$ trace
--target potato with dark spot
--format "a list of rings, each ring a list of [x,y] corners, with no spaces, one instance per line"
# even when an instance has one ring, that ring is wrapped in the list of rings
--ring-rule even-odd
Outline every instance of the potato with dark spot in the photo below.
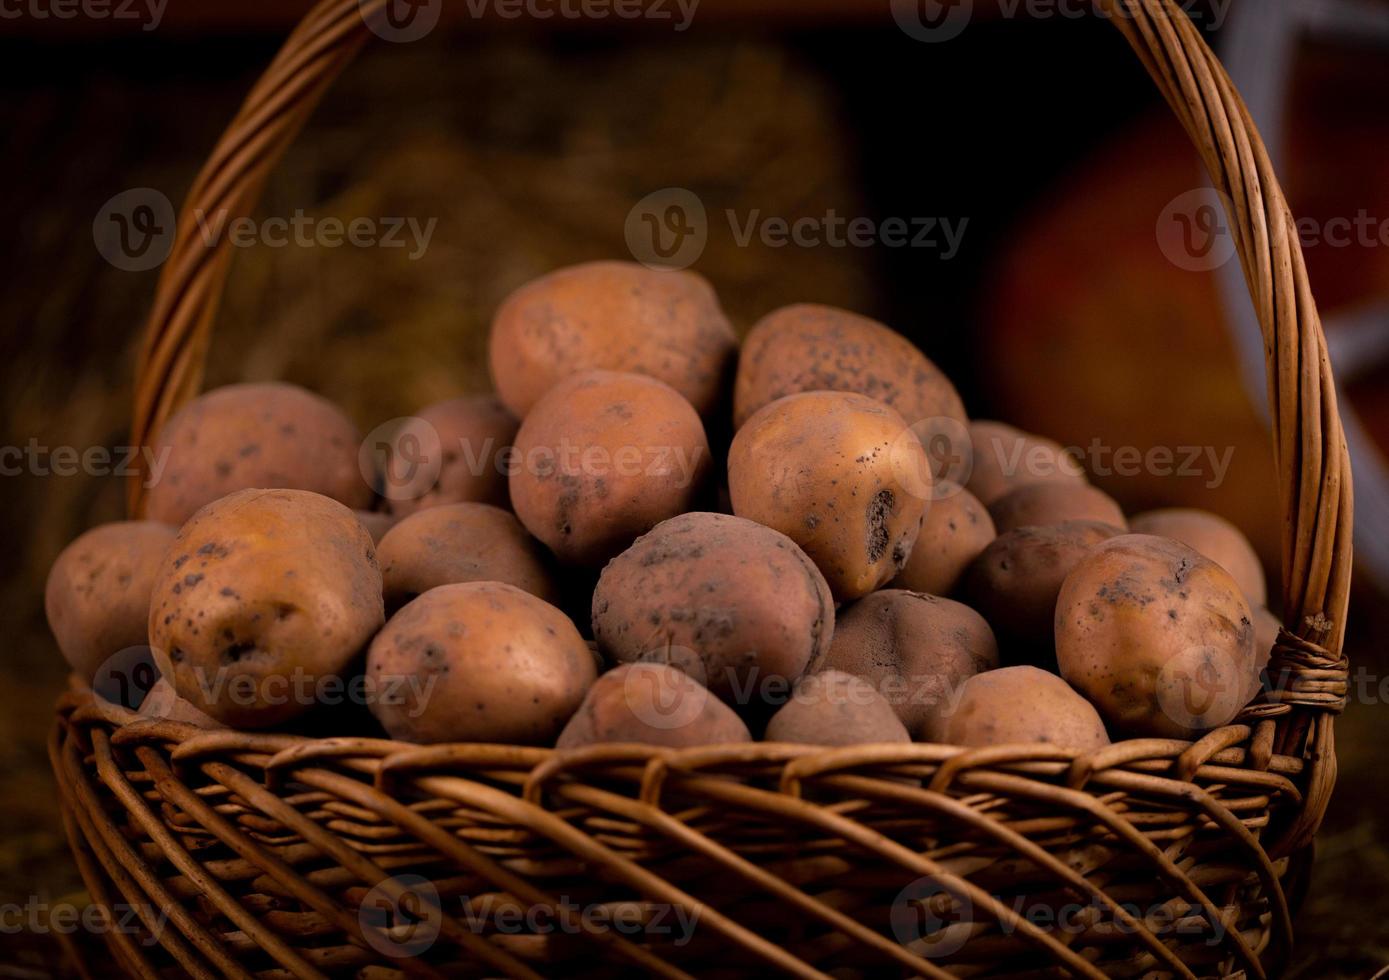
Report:
[[[1122,509],[1112,498],[1100,490],[1087,484],[1063,482],[1029,484],[1011,491],[993,502],[988,508],[999,534],[1022,527],[1054,525],[1072,521],[1093,521],[1124,529],[1127,525]]]
[[[395,515],[386,512],[358,510],[354,512],[359,522],[370,535],[374,544],[379,545],[385,534],[399,522],[399,518]]]
[[[945,596],[953,593],[968,566],[996,537],[995,525],[988,511],[972,494],[952,483],[940,482],[927,512],[921,531],[904,567],[891,584],[896,588]]]
[[[562,750],[603,743],[636,743],[674,748],[748,742],[752,740],[746,725],[730,707],[684,671],[659,663],[624,664],[598,677],[555,745]]]
[[[428,508],[406,517],[387,533],[377,549],[387,609],[395,609],[437,586],[462,582],[491,581],[507,583],[552,603],[556,593],[543,550],[510,512],[482,503],[460,503]]]
[[[966,487],[987,507],[1014,489],[1038,483],[1085,484],[1088,478],[1080,464],[1057,443],[1043,437],[1030,434],[1004,423],[993,421],[973,421],[968,428],[971,444],[971,465]]]
[[[709,283],[693,272],[649,269],[634,262],[599,261],[561,268],[521,286],[500,305],[492,324],[489,352],[493,380],[501,400],[514,414],[523,419],[549,390],[572,374],[598,369],[642,374],[658,379],[680,393],[703,416],[714,411],[727,388],[737,350],[737,339]]]
[[[595,658],[571,621],[553,606],[511,585],[495,582],[471,582],[440,586],[425,593],[395,614],[371,643],[365,667],[371,710],[392,738],[418,743],[463,742],[550,745],[578,707],[596,676]]]
[[[764,741],[834,746],[899,742],[911,742],[910,735],[891,705],[872,684],[860,677],[832,670],[802,677],[796,684],[789,699],[768,722]]]
[[[658,523],[688,510],[704,486],[710,463],[709,447],[699,415],[676,390],[644,375],[595,370],[566,378],[547,393],[526,417],[517,436],[510,486],[513,509],[526,528],[566,563],[600,566]]]
[[[734,513],[782,532],[798,544],[820,568],[837,600],[854,600],[891,580],[902,568],[919,535],[931,491],[931,474],[927,457],[918,440],[895,409],[862,395],[846,392],[815,391],[787,396],[762,408],[746,422],[733,439],[728,461],[729,486]]]
[[[343,672],[384,621],[381,577],[370,537],[351,510],[326,497],[305,490],[240,490],[203,507],[184,525],[165,557],[154,585],[149,620],[150,641],[164,677],[169,678],[178,694],[220,722],[236,728],[263,728],[283,723],[312,707],[321,684],[340,684]]]
[[[171,721],[210,729],[226,727],[185,699],[179,696],[167,678],[161,677],[146,695],[138,710],[139,715],[146,719]]]
[[[213,389],[187,403],[164,424],[152,449],[163,470],[149,474],[153,482],[146,500],[146,516],[178,527],[203,506],[240,489],[279,488],[311,491],[334,499],[353,509],[367,509],[374,493],[358,466],[361,435],[351,420],[333,403],[299,387],[282,383],[247,383]]]
[[[989,625],[977,612],[958,602],[920,593],[888,588],[868,596],[840,611],[829,654],[817,667],[817,672],[834,670],[858,676],[870,683],[891,705],[908,730],[915,733],[940,713],[955,691],[969,676],[998,667],[998,647]]]
[[[1238,584],[1223,568],[1187,546],[1165,538],[1130,533],[1102,543],[1081,560],[1065,579],[1057,604],[1055,621],[1056,651],[1061,675],[1097,707],[1112,729],[1127,736],[1189,738],[1230,721],[1245,704],[1256,669],[1252,612]]]
[[[937,722],[916,733],[919,740],[970,747],[1002,745],[1045,744],[1072,751],[1090,752],[1111,743],[1103,722],[1095,708],[1058,676],[1031,666],[1013,666],[980,674],[965,681],[955,701]]]
[[[656,661],[669,663],[690,673],[726,701],[747,704],[765,692],[784,694],[805,669],[827,651],[834,627],[834,604],[826,581],[809,557],[783,533],[741,518],[710,513],[690,513],[662,522],[605,566],[592,599],[593,634],[603,652],[615,662]]]
[[[477,502],[509,507],[506,453],[513,444],[520,422],[491,394],[455,398],[428,406],[405,422],[392,436],[386,472],[381,475],[382,491],[393,514],[404,516],[426,508],[462,502]]]
[[[1234,524],[1214,513],[1191,508],[1171,508],[1151,511],[1136,515],[1129,524],[1133,532],[1170,538],[1191,547],[1223,568],[1237,581],[1253,607],[1267,604],[1267,587],[1263,565],[1249,540]]]

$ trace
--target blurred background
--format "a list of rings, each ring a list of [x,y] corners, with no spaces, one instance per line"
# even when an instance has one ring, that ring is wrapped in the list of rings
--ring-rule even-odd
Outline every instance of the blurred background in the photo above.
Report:
[[[711,281],[740,331],[773,307],[798,300],[835,304],[877,317],[913,339],[955,379],[974,418],[997,417],[1102,455],[1095,481],[1132,511],[1165,503],[1207,507],[1236,520],[1256,542],[1276,582],[1280,523],[1267,430],[1263,350],[1229,236],[1193,151],[1120,36],[1078,0],[645,0],[629,18],[610,3],[413,0],[425,29],[374,43],[338,83],[270,181],[261,216],[402,219],[403,248],[256,242],[238,250],[209,360],[208,384],[285,378],[344,404],[363,430],[449,395],[488,388],[484,351],[489,316],[509,290],[556,266],[595,258],[650,258],[643,214],[665,222],[671,200],[698,202],[672,230],[694,233],[680,256]],[[123,480],[109,471],[62,474],[54,449],[124,446],[136,342],[159,272],[114,251],[108,222],[121,201],[168,199],[176,209],[224,125],[308,3],[304,0],[17,0],[0,8],[0,200],[12,231],[1,238],[0,445],[13,448],[0,475],[5,649],[0,658],[0,904],[83,898],[58,825],[44,742],[65,669],[47,634],[40,598],[48,564],[81,529],[122,516]],[[1389,788],[1377,762],[1389,733],[1384,637],[1389,613],[1389,163],[1389,5],[1375,0],[1191,0],[1189,13],[1226,60],[1268,140],[1300,227],[1348,416],[1357,481],[1357,586],[1349,651],[1359,691],[1337,729],[1342,778],[1323,832],[1312,888],[1298,919],[1298,976],[1368,976],[1389,962]],[[64,975],[71,940],[5,929],[0,976]],[[1112,454],[1120,447],[1171,452],[1169,464],[1125,469]]]

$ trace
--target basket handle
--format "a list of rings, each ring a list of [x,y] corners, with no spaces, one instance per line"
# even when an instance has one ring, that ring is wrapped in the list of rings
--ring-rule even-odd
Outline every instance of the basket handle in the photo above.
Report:
[[[1279,498],[1283,513],[1282,574],[1286,620],[1302,642],[1279,647],[1272,670],[1282,676],[1277,741],[1279,750],[1308,752],[1314,769],[1306,812],[1308,826],[1314,829],[1328,798],[1335,768],[1324,682],[1346,666],[1341,654],[1351,571],[1352,490],[1349,462],[1326,345],[1291,213],[1257,130],[1224,68],[1175,0],[1099,0],[1099,12],[1123,33],[1186,130],[1227,203],[1228,219],[1265,340]],[[131,435],[134,445],[150,445],[167,418],[200,388],[212,324],[223,290],[232,252],[223,235],[208,245],[196,232],[195,214],[225,211],[230,219],[250,215],[269,173],[334,80],[370,36],[369,20],[384,16],[389,0],[321,0],[292,34],[241,107],[193,185],[181,214],[172,251],[162,270],[139,354]],[[145,484],[137,472],[128,486],[129,513],[142,514]],[[1309,674],[1321,695],[1300,701],[1298,680]]]

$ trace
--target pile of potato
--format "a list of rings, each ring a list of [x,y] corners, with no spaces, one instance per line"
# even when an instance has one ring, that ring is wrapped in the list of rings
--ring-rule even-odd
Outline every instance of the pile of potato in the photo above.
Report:
[[[152,716],[200,725],[388,736],[419,743],[460,741],[574,747],[610,741],[685,746],[754,740],[836,745],[917,740],[972,746],[1039,742],[1083,752],[1123,737],[1189,737],[1230,721],[1257,691],[1277,630],[1254,549],[1233,525],[1208,513],[1175,509],[1127,517],[1059,445],[996,422],[970,421],[952,383],[911,343],[876,321],[828,306],[798,305],[770,312],[739,342],[708,283],[693,274],[607,261],[558,270],[517,290],[495,314],[490,359],[497,395],[454,399],[419,411],[379,457],[338,407],[293,385],[248,383],[214,390],[184,406],[159,434],[169,462],[148,495],[147,520],[98,526],[64,550],[47,581],[46,612],[71,667],[106,697]]]

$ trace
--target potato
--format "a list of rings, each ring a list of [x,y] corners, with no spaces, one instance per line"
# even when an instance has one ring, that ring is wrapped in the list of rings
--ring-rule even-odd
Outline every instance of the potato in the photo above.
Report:
[[[370,644],[366,668],[371,710],[392,738],[419,743],[468,742],[550,745],[581,702],[597,674],[593,656],[572,622],[553,606],[513,586],[497,582],[470,582],[440,586],[421,595],[396,613]]]
[[[978,613],[961,603],[920,593],[892,589],[876,592],[841,610],[830,650],[816,671],[836,670],[866,679],[891,705],[908,730],[914,733],[940,712],[961,683],[971,676],[998,667],[998,648],[990,627]]]
[[[395,515],[383,512],[362,510],[358,510],[354,512],[359,522],[370,535],[374,544],[379,545],[385,534],[399,522],[399,518]]]
[[[177,533],[173,527],[152,521],[107,523],[85,532],[60,552],[47,577],[44,602],[48,623],[61,652],[73,671],[87,683],[96,683],[98,670],[109,660],[126,650],[149,645],[148,627],[151,595],[162,561]]]
[[[836,599],[847,600],[866,595],[898,574],[918,537],[927,508],[931,477],[925,451],[897,412],[882,403],[855,393],[819,391],[791,395],[769,404],[749,418],[733,439],[728,461],[728,478],[734,514],[780,530],[804,549],[825,576]]]
[[[435,587],[461,582],[488,581],[505,582],[551,603],[557,593],[542,549],[510,512],[482,503],[459,503],[428,508],[403,519],[384,537],[377,550],[387,608],[393,610]]]
[[[1022,527],[1052,525],[1072,521],[1093,521],[1124,529],[1127,525],[1122,509],[1112,498],[1098,489],[1087,484],[1060,482],[1032,484],[1015,489],[994,501],[988,508],[999,534]]]
[[[332,403],[297,386],[280,383],[235,384],[211,390],[186,404],[165,423],[153,448],[163,472],[153,473],[146,503],[146,517],[178,527],[203,506],[242,488],[281,488],[311,491],[334,499],[353,509],[368,509],[374,494],[359,468],[360,433],[350,419]]]
[[[979,674],[965,681],[956,702],[947,709],[938,723],[918,733],[918,739],[968,747],[1037,743],[1052,744],[1066,750],[1089,752],[1109,744],[1110,740],[1098,711],[1058,676],[1025,664]]]
[[[909,733],[890,704],[871,683],[859,677],[832,669],[799,679],[786,704],[779,709],[766,726],[765,741],[837,746],[911,741]]]
[[[429,507],[462,502],[477,502],[510,507],[505,453],[512,446],[520,422],[493,395],[454,398],[426,407],[401,426],[392,436],[386,472],[382,474],[382,488],[392,514],[407,515]]]
[[[891,584],[897,588],[943,596],[953,593],[967,567],[996,536],[995,525],[988,511],[972,494],[952,483],[943,482],[938,484],[917,540],[903,568]]]
[[[1267,604],[1267,589],[1263,565],[1248,538],[1232,523],[1213,513],[1189,508],[1171,508],[1146,512],[1135,516],[1129,524],[1133,532],[1171,538],[1191,547],[1219,565],[1234,577],[1253,607]]]
[[[963,428],[967,420],[963,403],[949,379],[907,339],[877,321],[848,311],[815,304],[798,304],[780,308],[762,317],[747,335],[739,358],[734,395],[734,423],[739,427],[765,405],[791,394],[819,390],[853,392],[881,401],[896,410],[910,424],[945,418]]]
[[[167,678],[161,677],[146,695],[137,712],[144,718],[172,721],[208,729],[225,727],[215,719],[178,695]]]
[[[538,402],[523,422],[516,440],[516,462],[509,479],[514,512],[529,531],[565,561],[585,565],[601,565],[661,521],[687,511],[703,487],[710,462],[709,446],[698,414],[678,392],[662,382],[640,375],[596,370],[567,377]]]
[[[737,348],[737,339],[708,282],[694,273],[670,270],[652,270],[634,263],[603,261],[564,267],[526,284],[508,296],[497,311],[491,327],[490,362],[493,380],[502,402],[517,416],[524,419],[544,394],[569,375],[595,369],[637,373],[656,378],[676,390],[704,416],[713,412],[727,386]]]
[[[1058,599],[1055,622],[1056,650],[1061,675],[1094,704],[1114,730],[1129,736],[1187,738],[1230,721],[1245,704],[1256,668],[1252,612],[1237,583],[1223,568],[1187,546],[1165,538],[1130,533],[1104,542],[1082,558],[1065,580]]]
[[[710,513],[690,513],[662,522],[605,566],[592,599],[592,627],[601,650],[615,662],[662,661],[684,669],[724,700],[742,704],[765,699],[762,694],[785,694],[810,664],[826,653],[834,627],[834,605],[827,583],[808,556],[784,534],[742,518]]]
[[[281,723],[311,708],[323,685],[340,685],[342,673],[384,621],[381,577],[370,536],[350,509],[328,498],[306,490],[240,490],[203,507],[183,526],[164,559],[154,584],[149,621],[150,640],[161,670],[181,696],[218,721],[236,728],[263,728]]]
[[[968,424],[971,443],[971,464],[966,486],[985,506],[989,506],[1012,490],[1035,483],[1087,483],[1087,478],[1081,465],[1057,443],[1039,436],[1029,434],[1001,422],[989,421],[975,421]]]
[[[600,743],[637,743],[676,748],[752,741],[746,725],[732,709],[683,671],[662,663],[623,664],[598,678],[556,742],[560,750]]]

